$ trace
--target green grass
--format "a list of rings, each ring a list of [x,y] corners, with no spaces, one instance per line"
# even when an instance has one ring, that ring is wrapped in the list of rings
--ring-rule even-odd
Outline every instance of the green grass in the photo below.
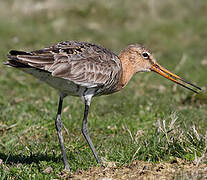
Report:
[[[207,35],[207,23],[206,19],[207,3],[201,0],[197,2],[186,0],[181,3],[179,0],[171,1],[161,1],[153,6],[153,1],[148,2],[142,1],[112,1],[107,0],[99,2],[93,0],[87,1],[80,0],[76,1],[61,1],[57,5],[56,2],[27,0],[4,1],[0,0],[0,56],[1,62],[5,61],[7,52],[11,49],[29,50],[36,49],[64,40],[73,40],[88,41],[102,45],[112,50],[118,54],[122,48],[131,43],[139,42],[150,48],[159,62],[167,68],[203,88],[202,94],[196,95],[153,73],[140,73],[136,75],[122,92],[111,95],[93,99],[89,117],[90,136],[101,158],[106,161],[115,161],[118,166],[129,164],[134,160],[142,160],[151,162],[170,161],[176,158],[192,161],[204,154],[201,162],[206,163],[206,159],[207,105],[206,81],[207,71],[206,59]],[[8,68],[1,63],[0,68],[0,173],[1,179],[44,179],[57,178],[63,167],[59,145],[54,124],[58,101],[58,95],[56,91],[30,76],[12,68]],[[69,133],[64,132],[65,143],[71,169],[75,171],[97,165],[93,156],[81,133],[81,125],[83,113],[83,104],[79,98],[67,97],[64,102],[64,111],[61,117]],[[48,167],[52,167],[53,171],[48,174],[43,172]]]

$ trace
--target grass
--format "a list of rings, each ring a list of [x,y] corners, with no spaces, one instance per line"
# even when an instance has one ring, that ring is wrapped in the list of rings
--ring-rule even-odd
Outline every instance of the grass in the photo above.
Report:
[[[6,60],[5,56],[10,49],[30,50],[39,49],[54,43],[65,40],[73,40],[88,41],[102,45],[112,50],[118,54],[122,48],[131,43],[138,42],[143,44],[152,50],[159,63],[172,71],[202,87],[202,94],[196,95],[152,73],[140,73],[132,79],[128,85],[122,92],[111,95],[93,99],[89,117],[89,123],[90,135],[101,158],[107,162],[115,162],[118,167],[129,165],[134,161],[139,160],[155,163],[162,162],[171,162],[178,158],[199,164],[206,163],[207,129],[207,118],[206,67],[207,25],[206,17],[207,3],[201,0],[196,3],[192,0],[178,1],[160,1],[156,4],[153,0],[148,2],[142,0],[138,2],[131,1],[111,1],[107,0],[99,2],[93,0],[87,1],[80,0],[74,1],[41,1],[16,0],[12,1],[0,1],[0,56],[1,62]],[[0,173],[1,179],[45,179],[58,178],[63,168],[60,150],[54,124],[54,119],[56,115],[58,100],[58,96],[56,91],[32,77],[14,69],[6,67],[1,63],[0,68]],[[81,133],[81,124],[83,112],[83,105],[79,98],[69,97],[65,99],[62,119],[68,132],[64,130],[65,143],[71,169],[75,172],[97,165],[94,158]],[[53,169],[49,172],[45,171],[48,167]]]

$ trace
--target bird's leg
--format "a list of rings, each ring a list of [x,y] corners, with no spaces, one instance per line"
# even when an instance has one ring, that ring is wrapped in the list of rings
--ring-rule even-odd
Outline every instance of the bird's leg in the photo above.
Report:
[[[87,142],[90,147],[97,162],[97,163],[101,163],[101,161],[98,157],[97,153],[89,136],[88,129],[87,124],[88,126],[88,114],[90,105],[91,97],[89,98],[84,98],[85,102],[84,119],[83,117],[82,128],[82,132]]]
[[[67,157],[66,154],[64,143],[62,132],[62,128],[63,124],[61,120],[62,105],[63,101],[63,97],[60,96],[59,102],[57,115],[55,123],[56,128],[58,136],[59,141],[61,148],[61,150],[63,158],[64,165],[66,170],[70,170]]]

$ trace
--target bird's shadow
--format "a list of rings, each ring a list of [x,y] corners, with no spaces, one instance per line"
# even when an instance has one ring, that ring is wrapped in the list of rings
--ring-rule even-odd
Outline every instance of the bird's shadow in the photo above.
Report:
[[[17,164],[21,163],[22,164],[26,164],[39,163],[41,161],[47,161],[47,162],[51,161],[55,162],[59,162],[61,161],[61,157],[57,157],[54,155],[38,154],[32,154],[27,156],[25,155],[19,154],[15,155],[9,154],[5,154],[0,152],[0,159],[3,160],[4,163],[9,164]]]

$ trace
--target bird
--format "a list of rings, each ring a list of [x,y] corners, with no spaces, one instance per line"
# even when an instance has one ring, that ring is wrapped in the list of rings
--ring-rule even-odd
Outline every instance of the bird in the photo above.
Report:
[[[81,98],[84,102],[84,109],[82,125],[82,133],[90,148],[98,164],[102,162],[98,156],[98,154],[90,138],[88,128],[88,115],[92,97],[111,94],[122,90],[128,83],[132,77],[134,75],[139,72],[155,72],[168,79],[198,94],[201,88],[189,82],[177,75],[171,72],[160,65],[152,54],[150,50],[146,48],[142,45],[137,43],[129,45],[121,51],[119,55],[117,55],[108,49],[100,45],[97,45],[89,42],[69,41],[64,41],[42,49],[29,52],[15,50],[11,50],[7,56],[8,60],[4,63],[7,65],[21,70],[31,75],[53,87],[59,92],[59,101],[57,113],[55,120],[55,125],[58,137],[62,155],[65,170],[70,170],[70,168],[66,154],[66,153],[62,131],[63,124],[61,118],[63,99],[67,96],[76,96]]]

